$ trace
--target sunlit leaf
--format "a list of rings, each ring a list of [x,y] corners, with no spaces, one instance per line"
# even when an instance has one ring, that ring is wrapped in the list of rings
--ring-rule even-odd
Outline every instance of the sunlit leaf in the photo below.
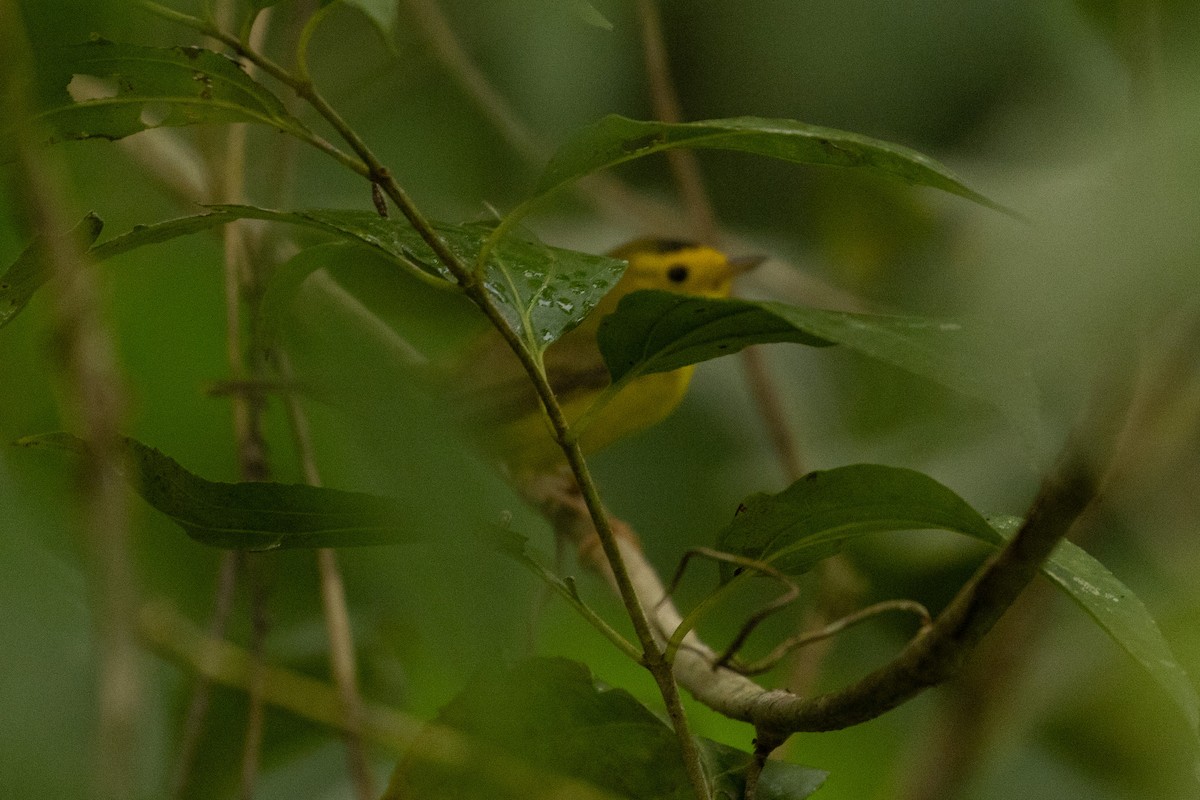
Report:
[[[857,168],[892,177],[908,183],[940,189],[994,209],[1008,210],[968,187],[945,166],[909,148],[864,136],[789,120],[742,117],[683,123],[670,123],[634,120],[613,114],[578,132],[556,151],[539,180],[534,193],[541,196],[587,175],[643,156],[675,148],[714,149],[741,151],[796,163]]]
[[[777,495],[751,495],[731,524],[717,536],[718,549],[770,564],[788,574],[799,575],[811,569],[818,561],[835,553],[846,540],[870,533],[935,529],[959,533],[996,547],[1001,546],[1019,529],[1020,521],[1012,518],[990,523],[950,489],[927,476],[909,469],[863,464],[810,473]],[[1150,674],[1182,711],[1193,731],[1200,737],[1200,701],[1189,678],[1176,661],[1152,616],[1141,601],[1101,564],[1071,542],[1062,541],[1043,567],[1043,572],[1072,598],[1108,635]],[[732,579],[733,569],[723,565],[723,579]]]
[[[957,323],[912,317],[860,314],[799,307],[774,302],[701,298],[660,291],[634,292],[622,300],[616,312],[602,321],[598,335],[600,348],[615,383],[628,381],[645,374],[667,371],[732,353],[754,344],[788,342],[816,346],[837,344],[989,404],[1003,414],[1034,448],[1041,434],[1036,386],[1022,365],[1004,365],[1009,359],[967,332]]]
[[[420,527],[404,524],[413,516],[400,501],[375,495],[305,485],[262,482],[226,483],[208,481],[190,472],[170,457],[133,439],[124,439],[129,484],[153,507],[170,518],[192,538],[211,547],[252,550],[301,547],[334,547],[406,543],[416,540]],[[28,447],[52,447],[85,453],[88,444],[67,433],[50,433],[23,438],[16,443]]]
[[[49,77],[60,91],[54,104],[38,116],[52,132],[51,141],[97,138],[115,140],[150,128],[208,123],[252,122],[265,124],[287,132],[308,135],[302,123],[287,112],[280,99],[247,75],[237,63],[218,53],[198,47],[157,48],[98,40],[61,49],[58,59],[49,60],[55,71]]]
[[[572,777],[614,797],[642,800],[683,800],[693,796],[679,753],[678,740],[669,726],[627,692],[598,684],[585,665],[563,659],[532,659],[479,676],[443,710],[437,722],[457,729],[488,745],[492,745],[551,776]],[[400,765],[387,797],[458,798],[507,798],[517,796],[507,787],[486,780],[481,774],[468,775],[437,769],[427,763]],[[757,796],[763,800],[798,800],[811,794],[823,783],[825,773],[773,760],[767,765]],[[741,797],[750,754],[708,741],[701,742],[716,797]]]
[[[33,295],[49,278],[49,271],[38,255],[36,244],[30,244],[0,277],[0,327],[6,325],[26,306]],[[96,214],[90,214],[76,226],[73,234],[78,238],[80,247],[87,247],[98,237],[104,224]]]

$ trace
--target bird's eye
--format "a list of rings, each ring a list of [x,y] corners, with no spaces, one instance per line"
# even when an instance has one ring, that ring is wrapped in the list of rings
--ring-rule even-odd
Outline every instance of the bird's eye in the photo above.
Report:
[[[676,284],[680,284],[686,281],[689,276],[689,268],[681,264],[677,264],[672,266],[667,270],[666,275],[669,281]]]

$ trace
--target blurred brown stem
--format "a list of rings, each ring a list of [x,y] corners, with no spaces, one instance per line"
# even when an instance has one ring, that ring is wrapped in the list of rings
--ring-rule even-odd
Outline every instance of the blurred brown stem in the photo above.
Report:
[[[142,681],[135,633],[137,592],[130,540],[128,498],[120,473],[123,463],[121,432],[126,410],[126,399],[112,337],[102,313],[102,294],[95,271],[82,252],[87,243],[76,240],[66,211],[69,207],[66,173],[53,154],[35,146],[42,138],[28,117],[31,59],[21,11],[13,0],[0,0],[0,30],[5,31],[6,51],[0,62],[0,113],[9,125],[14,158],[9,165],[11,184],[32,236],[37,257],[51,275],[51,312],[54,351],[60,373],[64,414],[89,444],[78,471],[79,521],[87,548],[98,661],[93,796],[102,800],[122,800],[137,795],[138,722],[141,712]]]
[[[322,598],[322,605],[329,646],[330,669],[337,690],[342,719],[348,769],[359,800],[369,800],[376,796],[365,748],[363,729],[363,702],[359,690],[355,650],[343,578],[335,549],[321,547],[316,553]],[[296,395],[288,392],[284,396],[284,403],[305,482],[313,486],[321,486],[322,482],[316,460],[308,418]],[[279,370],[287,381],[293,376],[286,354],[278,353]]]
[[[671,73],[657,0],[637,0],[637,9],[642,32],[643,54],[652,106],[657,119],[663,122],[676,123],[683,121],[683,112]],[[688,149],[673,149],[666,153],[682,201],[695,235],[699,240],[714,245],[719,245],[720,233],[710,196],[705,187],[695,152]]]

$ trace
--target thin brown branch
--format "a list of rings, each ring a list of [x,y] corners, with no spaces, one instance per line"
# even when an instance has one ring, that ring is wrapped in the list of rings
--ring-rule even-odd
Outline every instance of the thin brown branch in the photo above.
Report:
[[[185,796],[192,779],[192,773],[203,737],[211,699],[211,682],[205,676],[197,676],[192,690],[184,720],[178,760],[171,782],[170,796],[177,799]],[[243,554],[238,551],[224,551],[221,556],[215,593],[214,608],[206,635],[213,639],[223,639],[233,610],[240,561]]]
[[[672,79],[657,0],[637,0],[637,9],[642,32],[643,54],[652,105],[656,118],[662,122],[675,123],[683,121],[682,108]],[[719,229],[710,196],[706,190],[694,150],[676,149],[666,153],[693,231],[699,240],[715,245],[719,244]]]
[[[516,153],[531,163],[540,163],[546,156],[546,148],[527,125],[518,117],[502,94],[497,90],[466,52],[438,4],[433,0],[404,0],[419,31],[426,39],[440,63],[451,74]]]
[[[1093,503],[1076,523],[1071,540],[1080,545],[1098,535],[1114,506],[1140,503],[1128,497],[1131,487],[1153,485],[1156,491],[1177,492],[1178,486],[1171,487],[1171,475],[1194,475],[1190,462],[1200,436],[1200,381],[1195,368],[1200,351],[1200,313],[1193,309],[1171,315],[1150,335],[1140,355],[1137,378],[1125,424],[1116,438],[1110,467],[1105,478],[1103,502]],[[1052,631],[1053,618],[1045,612],[1052,590],[1047,584],[1033,586],[984,645],[983,651],[956,681],[929,726],[930,735],[918,739],[925,744],[907,763],[896,796],[905,800],[927,800],[955,796],[978,769],[989,745],[1007,720],[1024,683],[1032,677],[1030,656]],[[1190,466],[1181,469],[1176,459],[1182,451]],[[1174,421],[1182,419],[1191,421],[1183,431]]]
[[[1008,544],[987,561],[926,630],[921,633],[891,662],[850,686],[809,700],[783,690],[768,690],[728,668],[713,669],[717,656],[693,633],[688,633],[674,661],[675,678],[701,702],[728,717],[752,723],[758,731],[783,736],[792,732],[833,730],[855,725],[885,713],[921,691],[954,676],[983,637],[1039,571],[1041,564],[1095,497],[1122,417],[1126,392],[1110,385],[1103,394],[1107,401],[1096,406],[1070,438],[1056,468],[1046,478],[1021,529]],[[652,620],[656,636],[664,642],[682,621],[679,612],[668,599],[656,570],[644,558],[631,531],[617,540],[632,583],[646,607],[654,609]],[[548,514],[561,534],[579,538],[589,521],[561,499]]]
[[[915,615],[920,619],[922,631],[932,625],[932,619],[927,609],[915,601],[901,599],[878,602],[844,616],[820,628],[789,637],[774,648],[771,653],[759,660],[738,666],[738,671],[746,675],[757,675],[771,670],[787,655],[796,649],[827,640],[854,626],[883,613],[899,611]]]
[[[778,388],[771,376],[762,346],[745,348],[741,356],[746,382],[751,391],[760,417],[765,425],[776,459],[784,473],[787,482],[794,482],[804,475],[806,471],[795,435],[792,428]]]
[[[359,800],[369,800],[376,796],[364,744],[364,720],[363,703],[359,689],[355,649],[343,579],[335,550],[321,547],[316,553],[326,630],[329,643],[330,670],[337,690],[342,719],[348,769]],[[283,398],[293,439],[306,484],[320,486],[322,482],[316,459],[308,417],[297,398],[290,394]],[[276,359],[285,380],[291,380],[291,366],[285,354],[279,353]]]

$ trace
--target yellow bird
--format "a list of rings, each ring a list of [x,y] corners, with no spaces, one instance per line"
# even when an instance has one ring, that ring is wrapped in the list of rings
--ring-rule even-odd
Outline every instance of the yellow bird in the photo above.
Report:
[[[579,325],[550,346],[544,353],[545,372],[569,423],[577,422],[592,406],[611,382],[595,339],[602,317],[614,311],[623,296],[641,289],[658,289],[712,298],[729,296],[734,278],[764,260],[758,257],[732,259],[712,247],[680,240],[647,238],[636,240],[614,250],[609,255],[629,261],[623,277]],[[517,477],[553,471],[565,461],[554,439],[533,387],[516,358],[498,336],[489,336],[463,363],[454,382],[468,421],[478,431],[486,449],[504,462]],[[695,369],[691,366],[665,373],[657,373],[634,379],[589,418],[579,440],[584,452],[594,452],[626,436],[656,424],[669,415],[681,401]]]

